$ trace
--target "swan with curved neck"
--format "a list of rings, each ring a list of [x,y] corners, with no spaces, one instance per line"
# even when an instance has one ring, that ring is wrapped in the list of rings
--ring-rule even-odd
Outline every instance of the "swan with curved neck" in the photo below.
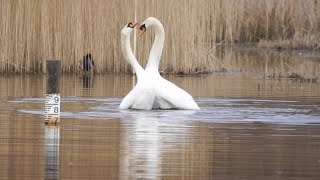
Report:
[[[149,17],[148,19],[144,21],[144,23],[140,26],[140,30],[141,32],[140,36],[142,36],[145,31],[149,28],[153,27],[153,29],[155,32],[155,37],[154,42],[151,49],[149,56],[148,62],[146,66],[145,70],[150,72],[151,71],[155,73],[159,73],[158,70],[159,65],[162,53],[163,47],[164,47],[165,35],[163,26],[159,20],[153,17]]]
[[[149,17],[144,21],[140,27],[141,34],[140,37],[144,34],[147,29],[152,28],[155,32],[155,39],[151,49],[147,65],[145,71],[153,80],[153,86],[155,95],[155,99],[153,104],[153,108],[156,109],[200,109],[193,99],[192,96],[182,89],[178,87],[169,81],[161,77],[160,73],[158,71],[160,61],[165,39],[165,34],[163,26],[159,20],[153,17]]]
[[[148,110],[152,109],[155,97],[153,90],[151,81],[150,77],[146,74],[145,70],[141,67],[134,55],[131,48],[130,43],[130,36],[133,29],[136,25],[138,23],[131,23],[131,22],[123,28],[121,32],[121,48],[125,58],[130,65],[132,66],[136,73],[137,77],[137,83],[135,86],[123,100],[118,108],[123,109],[141,109]]]
[[[135,71],[137,75],[137,79],[141,78],[141,74],[142,75],[144,71],[143,69],[138,62],[132,51],[130,44],[130,36],[133,29],[137,24],[138,23],[131,23],[131,22],[121,30],[121,48],[124,56],[128,63],[132,66]]]

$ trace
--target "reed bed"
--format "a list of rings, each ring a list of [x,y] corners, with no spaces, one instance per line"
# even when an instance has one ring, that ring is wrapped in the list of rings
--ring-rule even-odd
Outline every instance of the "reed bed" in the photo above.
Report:
[[[183,73],[210,72],[217,64],[211,57],[216,45],[221,42],[229,43],[238,42],[257,42],[261,40],[276,41],[283,41],[297,37],[316,37],[320,29],[320,0],[194,0],[106,0],[0,0],[0,73],[45,73],[45,63],[46,59],[57,59],[61,60],[62,71],[69,73],[80,72],[79,62],[86,53],[91,52],[95,61],[95,73],[124,73],[131,72],[131,68],[123,58],[120,46],[120,31],[125,24],[134,20],[135,15],[140,22],[150,16],[155,16],[163,23],[166,33],[166,41],[161,63],[160,70],[166,73]],[[148,31],[143,37],[137,39],[136,47],[138,60],[142,65],[146,64],[152,41],[153,35],[152,31]],[[314,39],[309,38],[312,44]]]
[[[276,49],[280,50],[285,49],[297,49],[301,50],[303,49],[316,50],[320,50],[320,33],[318,34],[316,34],[306,35],[302,37],[296,36],[292,38],[287,39],[275,40],[260,40],[258,46],[258,47],[263,48]]]

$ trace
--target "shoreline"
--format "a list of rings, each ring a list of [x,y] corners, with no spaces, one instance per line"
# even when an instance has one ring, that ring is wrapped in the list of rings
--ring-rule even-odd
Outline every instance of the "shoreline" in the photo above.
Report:
[[[320,83],[320,51],[305,49],[276,49],[262,48],[256,43],[223,43],[211,48],[207,44],[200,58],[206,59],[206,64],[199,64],[195,67],[186,71],[181,70],[162,64],[159,69],[160,74],[165,75],[175,75],[192,76],[216,74],[216,73],[223,74],[243,73],[244,72],[249,73],[253,76],[261,76],[267,78],[279,79],[284,78],[289,78],[295,80]],[[16,72],[0,72],[0,76],[13,75],[45,75],[45,73],[41,71],[42,72],[29,71],[29,72],[18,66],[14,67],[20,70],[13,70]],[[130,68],[126,68],[121,71],[115,73],[104,70],[97,71],[97,69],[94,69],[94,75],[114,74],[132,74]],[[60,74],[85,76],[85,73],[79,70],[75,71],[71,68],[72,71],[62,71]],[[102,68],[98,66],[94,68]],[[143,61],[141,65],[144,66]],[[86,74],[88,76],[91,74]]]

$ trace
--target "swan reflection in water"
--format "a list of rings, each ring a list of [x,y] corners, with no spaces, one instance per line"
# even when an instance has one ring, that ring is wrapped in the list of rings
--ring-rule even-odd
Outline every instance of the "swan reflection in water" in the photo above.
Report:
[[[156,179],[161,177],[162,173],[162,164],[165,163],[163,158],[164,154],[175,151],[179,151],[178,145],[175,143],[167,143],[170,142],[184,142],[185,136],[181,136],[178,134],[190,134],[191,128],[181,128],[186,126],[187,122],[182,120],[172,120],[168,118],[174,116],[177,112],[173,111],[145,111],[121,110],[122,120],[122,128],[120,144],[120,179],[135,179],[139,178]],[[186,117],[193,114],[195,111],[178,111],[181,118],[181,112]],[[168,128],[170,125],[170,132],[168,132]]]

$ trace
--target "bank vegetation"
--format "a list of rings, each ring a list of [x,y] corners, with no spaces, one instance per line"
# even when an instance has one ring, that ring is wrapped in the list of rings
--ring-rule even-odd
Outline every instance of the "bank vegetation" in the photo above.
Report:
[[[46,59],[57,59],[61,60],[62,71],[72,73],[80,71],[79,62],[86,53],[91,53],[95,61],[95,73],[126,73],[131,72],[131,68],[123,58],[120,46],[120,29],[130,21],[134,21],[135,14],[139,22],[150,16],[154,16],[161,20],[166,32],[166,41],[160,67],[161,71],[169,73],[183,73],[187,74],[201,71],[215,65],[209,56],[219,43],[237,43],[250,42],[259,43],[260,47],[306,48],[319,49],[320,15],[320,0],[173,0],[46,0],[0,0],[0,73],[45,73],[45,63]],[[132,45],[137,49],[137,56],[139,61],[143,66],[146,64],[152,41],[153,35],[152,31],[148,31],[144,37],[137,39],[137,43]]]

